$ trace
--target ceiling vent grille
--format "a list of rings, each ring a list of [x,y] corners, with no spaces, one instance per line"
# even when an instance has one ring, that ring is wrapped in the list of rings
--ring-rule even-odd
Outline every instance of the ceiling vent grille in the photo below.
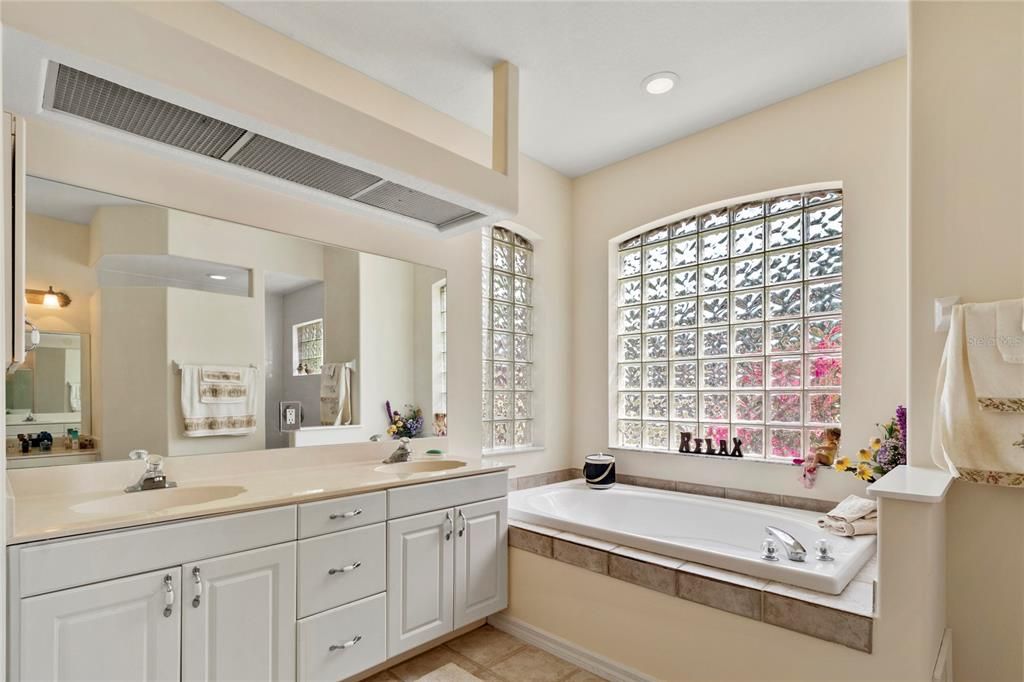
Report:
[[[81,71],[59,64],[54,88],[52,108],[166,144],[219,159],[241,138],[246,130],[149,96]]]
[[[214,158],[270,176],[431,224],[439,228],[468,219],[480,217],[480,213],[309,152],[251,132],[228,123],[153,97],[62,64],[50,64],[57,71],[51,87],[44,96],[44,108],[76,116],[168,145]]]
[[[379,177],[256,134],[236,153],[225,161],[285,180],[324,191],[342,197],[351,198],[361,191],[381,181]]]

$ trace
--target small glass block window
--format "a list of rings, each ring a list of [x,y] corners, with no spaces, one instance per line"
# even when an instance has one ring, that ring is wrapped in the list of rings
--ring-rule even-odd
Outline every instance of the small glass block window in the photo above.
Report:
[[[617,314],[613,319],[618,365],[614,403],[617,407],[617,443],[618,447],[676,451],[682,432],[723,441],[739,437],[746,457],[794,459],[812,450],[824,429],[840,425],[842,371],[843,243],[843,191],[837,188],[787,194],[727,205],[663,225],[619,243],[617,260]]]
[[[320,375],[323,363],[323,351],[324,345],[323,322],[322,318],[293,326],[293,376],[306,375]]]
[[[534,344],[534,248],[528,240],[506,228],[496,226],[484,228],[482,236],[483,361],[482,447],[485,452],[530,447],[534,442],[533,352]],[[641,330],[644,311],[640,304],[645,301],[667,300],[668,275],[644,278],[644,240],[638,239],[620,256],[620,268],[632,272],[636,276],[621,280],[618,290],[618,304],[636,306],[623,310],[618,321],[622,329]],[[641,358],[641,336],[621,337],[620,359]],[[662,241],[661,250],[655,245],[647,250],[649,272],[668,257],[666,242]],[[639,417],[641,396],[637,392],[635,400],[624,394],[619,415],[625,416],[635,413]],[[634,377],[632,372],[622,372],[621,382],[623,386],[641,383],[639,364]],[[658,240],[652,235],[647,243]]]

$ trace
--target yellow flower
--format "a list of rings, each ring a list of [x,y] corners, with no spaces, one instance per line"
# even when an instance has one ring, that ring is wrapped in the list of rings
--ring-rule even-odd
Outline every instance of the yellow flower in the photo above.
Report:
[[[870,446],[873,451],[877,452],[881,448],[882,444],[881,439],[876,437],[871,442]]]
[[[870,461],[873,457],[872,451],[867,449],[862,449],[858,453],[861,461],[864,462]]]
[[[850,462],[848,458],[843,457],[836,460],[834,467],[838,470],[842,471],[846,471],[850,466]]]
[[[387,427],[387,432],[388,434],[392,434],[396,433],[397,429],[394,425]]]
[[[397,427],[401,427],[403,426],[403,422],[400,420],[395,423],[396,428]]]
[[[861,463],[858,467],[856,474],[857,477],[861,479],[866,481],[871,479],[873,474],[872,468],[869,464],[865,463]]]

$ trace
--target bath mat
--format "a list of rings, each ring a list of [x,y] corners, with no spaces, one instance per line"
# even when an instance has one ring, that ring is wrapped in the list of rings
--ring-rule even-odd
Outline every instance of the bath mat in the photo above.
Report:
[[[479,678],[468,672],[454,663],[449,663],[420,678],[417,682],[483,682]]]

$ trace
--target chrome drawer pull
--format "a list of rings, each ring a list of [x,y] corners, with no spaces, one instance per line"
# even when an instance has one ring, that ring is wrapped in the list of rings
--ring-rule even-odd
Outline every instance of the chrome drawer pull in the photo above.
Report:
[[[203,587],[202,580],[200,574],[200,569],[198,566],[193,568],[192,572],[194,584],[194,589],[195,595],[192,601],[193,608],[199,608]]]
[[[357,635],[352,639],[339,645],[330,645],[329,652],[333,652],[337,650],[342,650],[347,649],[353,646],[358,643],[362,639],[361,635]]]
[[[458,536],[461,537],[463,536],[467,528],[468,523],[466,518],[461,508],[458,512],[458,516],[461,521],[461,526],[458,532]]]
[[[173,606],[175,598],[172,575],[168,574],[164,576],[163,581],[165,589],[165,608],[163,612],[164,617],[170,617],[173,612]]]
[[[454,527],[451,511],[446,512],[445,523],[446,527],[445,534],[445,541],[450,541]]]
[[[342,574],[352,571],[360,567],[362,562],[357,561],[349,565],[339,568],[331,568],[328,572],[329,575]]]
[[[330,520],[345,519],[354,517],[359,515],[363,513],[363,509],[357,507],[357,509],[350,511],[342,513],[334,513],[330,514],[329,518]]]

